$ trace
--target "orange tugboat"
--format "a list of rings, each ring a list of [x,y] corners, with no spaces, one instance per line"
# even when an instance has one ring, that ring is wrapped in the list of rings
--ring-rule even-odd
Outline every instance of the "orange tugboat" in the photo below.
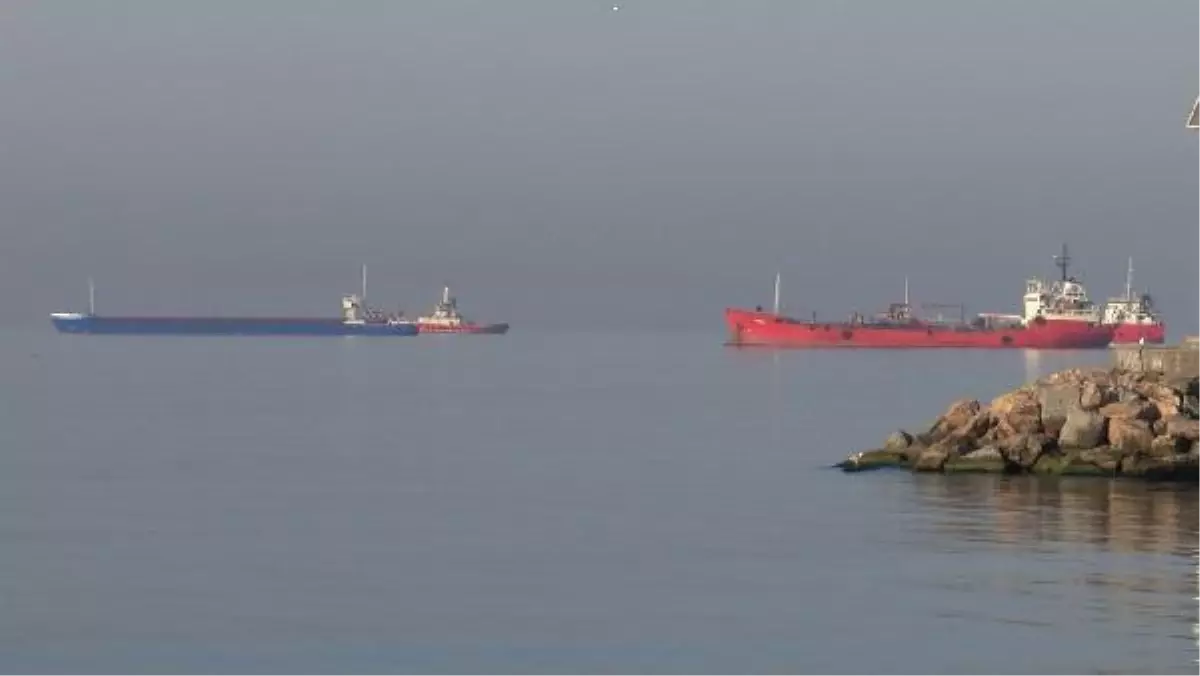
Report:
[[[469,320],[458,312],[456,298],[450,295],[450,290],[447,285],[443,290],[442,297],[431,315],[418,317],[416,321],[420,333],[493,334],[505,334],[509,327],[508,323],[493,323],[481,324]]]

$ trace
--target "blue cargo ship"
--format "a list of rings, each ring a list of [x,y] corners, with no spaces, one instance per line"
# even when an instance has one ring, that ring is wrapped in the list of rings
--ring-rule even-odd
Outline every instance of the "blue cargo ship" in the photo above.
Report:
[[[371,336],[384,337],[413,336],[419,334],[419,325],[403,318],[402,313],[386,314],[370,308],[365,304],[366,288],[366,269],[364,265],[362,295],[343,295],[341,317],[232,317],[110,316],[96,314],[94,285],[89,280],[89,310],[86,314],[75,312],[51,313],[51,321],[58,332],[77,334],[160,335],[276,336],[282,335],[301,336]]]

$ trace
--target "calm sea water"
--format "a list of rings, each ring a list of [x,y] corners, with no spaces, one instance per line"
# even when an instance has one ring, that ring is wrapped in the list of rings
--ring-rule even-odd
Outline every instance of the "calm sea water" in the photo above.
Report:
[[[715,333],[513,333],[503,337],[421,337],[401,340],[77,337],[39,327],[0,335],[0,425],[5,433],[0,481],[0,669],[10,672],[798,672],[1196,672],[1198,491],[1095,479],[1051,480],[993,477],[917,477],[900,471],[847,475],[827,467],[853,450],[878,444],[894,426],[919,427],[960,395],[987,398],[1057,367],[1104,362],[1105,353],[954,352],[777,352],[730,349]]]

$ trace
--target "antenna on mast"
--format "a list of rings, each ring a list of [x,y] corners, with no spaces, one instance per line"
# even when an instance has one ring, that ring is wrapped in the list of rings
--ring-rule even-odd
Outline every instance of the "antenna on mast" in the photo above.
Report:
[[[89,315],[95,315],[95,287],[93,278],[89,277],[88,281],[89,291]]]
[[[774,292],[774,303],[773,308],[775,316],[780,314],[780,288],[781,280],[780,273],[777,272],[775,279]]]
[[[1126,283],[1126,300],[1133,300],[1132,290],[1133,268],[1132,256],[1128,260],[1127,276]]]
[[[365,306],[366,295],[367,291],[367,268],[366,264],[362,264],[361,269],[361,293],[360,302]]]
[[[1061,281],[1066,282],[1068,279],[1068,267],[1071,259],[1068,253],[1067,243],[1063,243],[1060,255],[1054,255],[1055,265],[1061,269]]]

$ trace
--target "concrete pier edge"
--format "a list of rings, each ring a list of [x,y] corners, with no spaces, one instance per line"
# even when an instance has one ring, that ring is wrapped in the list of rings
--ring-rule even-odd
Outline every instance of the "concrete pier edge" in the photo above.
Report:
[[[1160,373],[1169,378],[1197,376],[1200,372],[1200,336],[1187,336],[1177,345],[1144,345],[1130,344],[1114,345],[1109,347],[1112,367],[1135,371]]]

